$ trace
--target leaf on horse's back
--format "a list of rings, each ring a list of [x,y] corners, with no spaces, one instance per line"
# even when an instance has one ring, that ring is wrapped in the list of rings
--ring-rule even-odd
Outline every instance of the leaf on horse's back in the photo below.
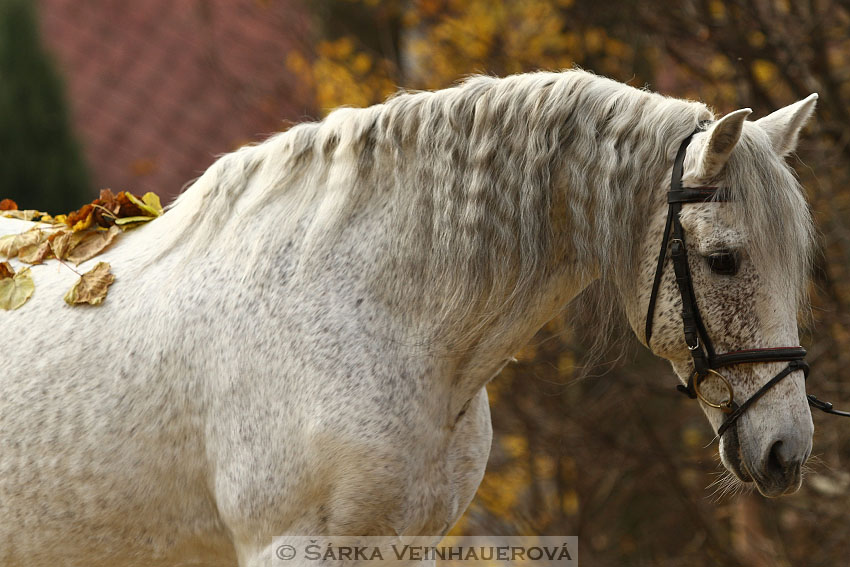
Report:
[[[110,264],[104,262],[100,262],[91,270],[83,274],[70,290],[65,294],[64,301],[70,305],[86,303],[93,305],[97,305],[103,302],[107,294],[107,288],[114,282],[114,277],[110,272]]]
[[[56,223],[62,222],[76,232],[90,229],[94,227],[109,228],[116,224],[120,225],[123,231],[162,215],[163,210],[159,198],[155,193],[150,192],[139,198],[124,190],[114,195],[110,189],[103,189],[98,198],[67,215],[60,215],[52,220]]]
[[[18,252],[18,259],[29,264],[40,264],[51,252],[50,242],[49,242],[46,234],[42,232],[43,238],[36,242],[20,248]]]
[[[19,220],[30,221],[34,221],[49,215],[44,212],[36,210],[5,210],[0,212],[0,216]]]
[[[34,283],[30,275],[30,268],[25,268],[16,274],[8,263],[4,262],[0,264],[0,309],[9,310],[13,310],[18,308],[28,301],[34,291]]]
[[[73,231],[79,231],[87,229],[91,227],[94,221],[94,206],[91,204],[87,204],[77,211],[68,214],[66,222],[71,226]]]
[[[144,194],[140,200],[128,192],[127,195],[128,199],[139,207],[147,216],[156,217],[161,216],[163,209],[158,195],[152,192],[149,192]]]
[[[22,250],[26,250],[32,246],[37,246],[45,240],[47,236],[40,230],[35,228],[22,233],[0,237],[0,255],[10,258],[17,256]]]
[[[67,259],[68,255],[80,242],[86,238],[87,232],[75,232],[68,230],[59,230],[52,235],[50,239],[53,252],[56,258],[63,260]]]
[[[139,225],[140,223],[147,222],[161,215],[163,211],[159,198],[155,193],[149,192],[144,195],[141,200],[129,193],[123,192],[119,195],[125,198],[139,209],[140,214],[115,219],[115,223],[125,230]]]
[[[128,230],[132,228],[135,228],[143,223],[153,220],[156,217],[142,216],[137,216],[133,217],[129,217],[119,218],[115,220],[116,225],[118,225],[123,230]]]
[[[66,259],[73,262],[78,265],[98,254],[111,244],[121,229],[113,225],[109,230],[105,231],[100,230],[95,232],[73,233],[65,233],[56,239],[58,240],[62,238],[67,234],[69,242],[62,256],[55,252],[56,248],[56,243],[54,240],[54,253],[61,259]],[[74,238],[78,235],[82,236],[79,238]]]

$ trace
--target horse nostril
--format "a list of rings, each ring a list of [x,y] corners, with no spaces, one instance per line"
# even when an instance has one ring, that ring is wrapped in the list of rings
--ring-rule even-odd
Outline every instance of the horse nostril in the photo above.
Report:
[[[768,454],[768,458],[766,464],[766,472],[771,476],[776,477],[780,477],[784,476],[786,470],[787,464],[781,453],[782,440],[775,442],[771,447]]]

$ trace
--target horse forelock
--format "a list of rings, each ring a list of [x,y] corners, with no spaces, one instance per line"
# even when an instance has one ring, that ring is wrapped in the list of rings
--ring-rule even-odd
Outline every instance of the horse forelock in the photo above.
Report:
[[[811,270],[814,247],[814,225],[803,191],[792,168],[773,149],[766,133],[754,124],[746,122],[744,130],[722,173],[726,197],[738,207],[738,216],[747,234],[747,252],[766,278],[783,283],[802,304],[806,301],[806,282]]]

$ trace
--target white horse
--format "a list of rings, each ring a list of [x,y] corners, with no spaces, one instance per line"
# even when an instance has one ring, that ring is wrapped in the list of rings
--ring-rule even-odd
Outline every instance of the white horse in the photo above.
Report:
[[[671,167],[679,145],[701,122],[715,119],[705,105],[644,92],[579,70],[498,78],[476,77],[448,90],[400,95],[371,108],[337,110],[320,123],[305,124],[221,158],[158,219],[121,237],[113,247],[81,268],[107,260],[116,278],[103,305],[69,307],[61,299],[78,276],[54,261],[32,268],[36,292],[22,308],[0,314],[0,566],[267,565],[273,558],[272,537],[285,534],[444,534],[464,512],[482,478],[492,438],[486,385],[542,325],[594,280],[609,284],[640,339],[663,226]],[[783,157],[794,149],[799,131],[814,109],[814,96],[751,123],[745,110],[726,115],[695,135],[685,158],[685,185],[720,185],[731,202],[686,204],[681,217],[688,239],[695,292],[708,331],[722,350],[798,344],[796,317],[811,256],[811,220],[800,188]],[[725,466],[770,497],[797,489],[814,431],[799,371],[761,397],[720,444]],[[686,379],[691,371],[671,269],[662,281],[650,348]],[[777,372],[779,362],[731,366],[726,374],[737,396],[746,397]],[[719,253],[734,254],[735,275],[713,273],[707,258]],[[3,219],[2,232],[19,232],[27,223]],[[724,417],[719,410],[702,405],[715,429]]]

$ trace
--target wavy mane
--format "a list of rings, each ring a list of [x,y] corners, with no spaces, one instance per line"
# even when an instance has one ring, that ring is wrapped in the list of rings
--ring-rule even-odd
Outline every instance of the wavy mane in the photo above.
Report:
[[[177,200],[166,216],[176,216],[171,243],[186,242],[196,248],[236,234],[227,220],[236,209],[254,219],[278,197],[286,197],[286,209],[270,219],[281,240],[287,234],[303,239],[297,273],[312,278],[311,261],[330,249],[350,223],[369,215],[382,214],[380,244],[386,252],[384,267],[374,275],[376,286],[406,286],[423,299],[421,309],[436,309],[455,320],[472,309],[494,314],[507,308],[522,309],[541,275],[572,268],[613,283],[631,273],[648,214],[663,201],[669,170],[678,145],[701,121],[714,119],[705,105],[650,93],[578,70],[556,73],[543,72],[500,78],[474,76],[452,88],[434,92],[405,92],[369,109],[337,109],[321,122],[299,125],[258,145],[224,156]],[[795,277],[804,272],[810,257],[811,223],[799,188],[788,167],[768,155],[769,143],[751,132],[742,138],[743,149],[728,162],[731,197],[740,203],[754,238],[755,254],[776,260],[779,253],[798,259],[788,268]]]

